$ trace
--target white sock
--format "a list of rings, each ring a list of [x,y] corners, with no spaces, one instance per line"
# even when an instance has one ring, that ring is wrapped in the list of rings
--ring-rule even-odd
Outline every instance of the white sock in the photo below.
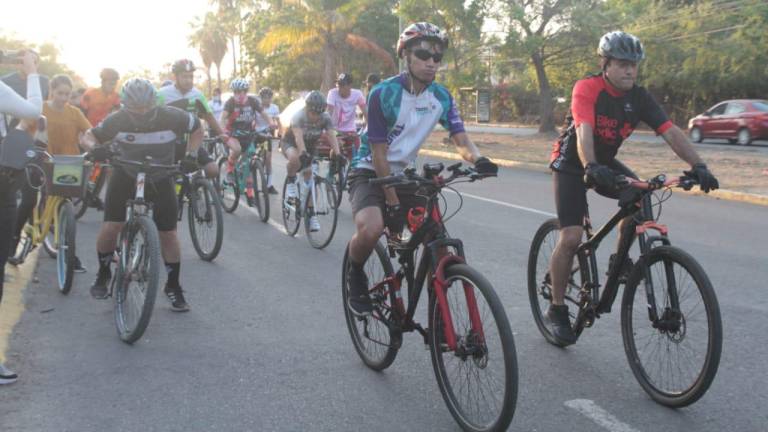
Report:
[[[267,177],[267,186],[269,187],[273,185],[272,182],[272,174],[269,174]]]

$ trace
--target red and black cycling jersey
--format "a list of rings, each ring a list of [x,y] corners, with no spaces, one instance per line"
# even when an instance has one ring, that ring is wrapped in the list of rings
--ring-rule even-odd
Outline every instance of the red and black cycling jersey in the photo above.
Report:
[[[629,92],[621,92],[607,83],[601,73],[578,81],[573,88],[571,111],[568,117],[567,127],[554,144],[550,160],[550,168],[557,171],[583,174],[583,167],[577,152],[576,128],[583,123],[589,124],[593,130],[595,156],[599,164],[607,164],[614,159],[621,145],[632,133],[641,120],[660,134],[666,132],[673,125],[664,111],[645,88],[635,85]]]

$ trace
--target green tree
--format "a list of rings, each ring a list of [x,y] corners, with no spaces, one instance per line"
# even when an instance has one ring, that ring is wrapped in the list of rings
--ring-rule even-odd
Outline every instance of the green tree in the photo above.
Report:
[[[385,64],[387,70],[395,70],[395,65],[390,52],[384,49],[374,41],[352,31],[356,18],[369,6],[369,2],[360,0],[307,0],[299,2],[281,2],[280,9],[274,8],[274,16],[268,26],[265,34],[258,41],[258,52],[271,57],[283,56],[292,60],[320,55],[323,64],[320,89],[326,91],[332,86],[334,75],[344,68],[342,52],[350,49],[371,54]]]
[[[539,132],[551,132],[555,130],[555,120],[554,116],[555,96],[549,74],[549,68],[570,68],[588,58],[594,58],[593,50],[597,40],[605,30],[608,22],[616,22],[615,17],[610,17],[610,10],[604,7],[604,2],[600,0],[507,0],[498,2],[501,15],[505,20],[508,32],[505,49],[506,54],[510,57],[528,57],[538,85],[539,97]]]
[[[206,73],[208,80],[208,94],[211,95],[211,81],[210,68],[212,64],[215,64],[217,69],[217,83],[219,88],[221,88],[221,64],[227,51],[228,34],[224,32],[222,24],[219,18],[215,13],[208,12],[203,19],[197,18],[191,25],[193,29],[193,33],[188,37],[190,45],[197,48],[199,52],[206,69]]]

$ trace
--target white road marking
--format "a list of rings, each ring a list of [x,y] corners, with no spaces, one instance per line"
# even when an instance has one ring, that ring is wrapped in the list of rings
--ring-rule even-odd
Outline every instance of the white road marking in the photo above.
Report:
[[[575,399],[564,402],[565,406],[574,410],[587,417],[600,426],[611,432],[639,432],[638,430],[622,422],[591,400],[585,399]]]
[[[521,206],[505,202],[488,198],[462,192],[462,196],[468,197],[482,201],[488,202],[507,207],[529,212],[546,216],[551,217],[556,217],[556,214],[551,213],[524,206]]]
[[[279,223],[275,221],[270,217],[267,222],[270,225],[275,228],[282,233],[287,235],[287,232],[283,224]],[[246,204],[247,205],[245,205],[241,207],[249,211],[258,217],[261,217],[256,209],[251,207]],[[278,210],[282,211],[282,209]]]

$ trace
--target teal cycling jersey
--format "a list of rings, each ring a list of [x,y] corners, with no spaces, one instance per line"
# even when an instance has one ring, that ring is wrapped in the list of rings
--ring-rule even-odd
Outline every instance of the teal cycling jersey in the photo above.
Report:
[[[399,173],[414,162],[421,146],[438,122],[453,135],[464,131],[464,125],[450,92],[443,86],[433,82],[424,91],[417,95],[411,94],[407,89],[407,77],[405,73],[390,78],[376,85],[372,90],[368,99],[368,127],[361,137],[361,146],[351,165],[356,168],[373,169],[371,143],[384,143],[388,144],[387,159],[392,173]]]

